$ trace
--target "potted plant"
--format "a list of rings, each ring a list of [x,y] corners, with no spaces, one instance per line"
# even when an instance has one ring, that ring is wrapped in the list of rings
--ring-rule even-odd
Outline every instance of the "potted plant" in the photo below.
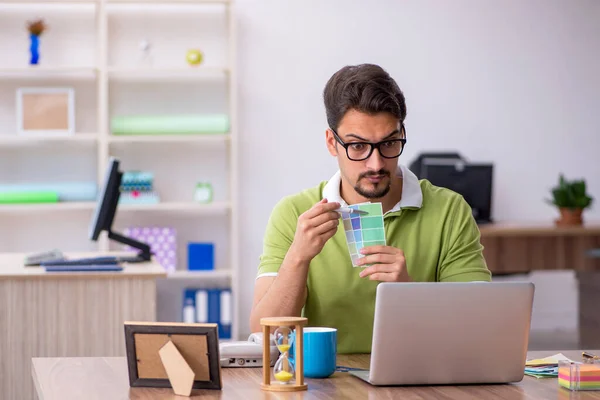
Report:
[[[560,173],[558,185],[551,189],[552,199],[548,200],[550,204],[558,207],[560,214],[560,218],[555,221],[557,226],[563,226],[582,225],[583,221],[582,214],[585,209],[591,206],[593,199],[586,192],[586,184],[584,180],[575,180],[569,181]]]
[[[48,29],[45,23],[42,19],[39,19],[34,21],[28,22],[28,29],[30,36],[30,51],[31,55],[30,62],[31,65],[35,65],[39,63],[39,39],[42,34]]]

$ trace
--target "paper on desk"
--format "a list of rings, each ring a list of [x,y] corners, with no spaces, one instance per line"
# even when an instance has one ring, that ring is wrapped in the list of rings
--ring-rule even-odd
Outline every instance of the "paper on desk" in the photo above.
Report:
[[[526,361],[526,367],[538,366],[547,365],[553,365],[558,366],[558,362],[561,361],[572,361],[561,353],[559,353],[545,358],[537,359],[530,360]]]
[[[549,367],[545,365],[544,366],[532,367],[525,367],[525,374],[533,377],[540,378],[552,378],[558,376],[558,366],[551,366]]]
[[[555,374],[537,374],[525,372],[526,375],[539,379],[555,378],[559,375]]]

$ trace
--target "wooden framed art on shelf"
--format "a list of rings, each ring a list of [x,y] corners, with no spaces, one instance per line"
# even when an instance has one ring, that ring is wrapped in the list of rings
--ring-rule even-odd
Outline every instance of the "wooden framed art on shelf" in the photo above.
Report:
[[[17,88],[16,100],[17,132],[20,135],[33,136],[66,136],[75,134],[75,96],[73,88],[44,88],[26,87],[28,88]]]

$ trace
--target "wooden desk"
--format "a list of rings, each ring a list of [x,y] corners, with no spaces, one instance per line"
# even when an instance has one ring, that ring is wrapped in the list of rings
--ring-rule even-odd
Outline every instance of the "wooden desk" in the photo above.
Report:
[[[535,225],[497,223],[480,226],[484,255],[489,268],[494,275],[517,274],[540,270],[574,270],[578,281],[579,311],[579,346],[583,348],[600,348],[600,313],[597,308],[600,303],[600,258],[592,256],[590,250],[600,249],[600,224],[589,224],[577,227],[557,227],[550,223]]]
[[[586,254],[589,250],[600,248],[600,224],[575,227],[557,227],[551,224],[519,224],[497,223],[480,226],[481,238],[488,267],[494,274],[506,274],[525,273],[535,270],[555,270],[600,271],[600,258],[594,258]]]
[[[520,383],[501,385],[427,386],[417,387],[378,387],[372,386],[346,373],[337,372],[327,380],[307,379],[309,391],[290,393],[263,392],[260,388],[263,368],[223,368],[223,391],[196,390],[192,394],[192,398],[247,399],[380,399],[404,398],[411,399],[526,399],[570,399],[569,395],[576,395],[576,399],[591,399],[600,400],[600,392],[572,392],[559,387],[556,378],[538,379],[526,376]],[[137,399],[141,400],[162,399],[183,399],[174,395],[171,389],[130,388],[127,373],[126,358],[36,358],[32,360],[32,375],[40,400],[100,399]],[[338,359],[338,365],[362,368],[368,368],[370,355],[340,355]],[[529,358],[542,357],[558,353],[558,351],[530,352]],[[582,352],[562,351],[570,358],[579,360]]]
[[[0,394],[1,399],[31,399],[34,395],[33,383],[30,378],[31,357],[125,356],[123,325],[124,320],[137,320],[156,321],[156,279],[165,275],[163,268],[155,262],[126,266],[123,272],[114,272],[46,273],[42,267],[23,267],[24,254],[0,254]],[[71,257],[89,257],[101,254],[72,254]]]

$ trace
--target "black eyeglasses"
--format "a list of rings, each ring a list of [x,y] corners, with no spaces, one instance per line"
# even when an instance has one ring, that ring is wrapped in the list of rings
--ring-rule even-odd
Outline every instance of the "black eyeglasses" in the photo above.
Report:
[[[354,142],[346,143],[342,140],[334,129],[330,128],[337,142],[344,147],[348,158],[353,161],[360,161],[368,159],[371,155],[374,149],[378,149],[380,155],[384,158],[392,159],[399,157],[402,153],[406,142],[405,138],[385,140],[377,143],[363,142]],[[406,135],[406,131],[404,126],[402,123],[400,130],[402,132]]]

